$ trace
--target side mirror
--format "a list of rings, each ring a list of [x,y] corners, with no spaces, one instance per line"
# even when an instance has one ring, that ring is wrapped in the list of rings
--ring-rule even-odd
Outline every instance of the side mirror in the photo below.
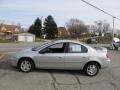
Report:
[[[47,52],[41,51],[39,51],[39,54],[45,54]]]

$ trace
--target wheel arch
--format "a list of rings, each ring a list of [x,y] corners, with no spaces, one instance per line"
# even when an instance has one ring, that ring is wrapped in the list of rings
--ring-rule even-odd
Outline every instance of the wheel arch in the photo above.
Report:
[[[33,64],[35,69],[35,66],[36,68],[35,63],[32,58],[28,57],[21,57],[18,61],[17,66],[18,66],[21,60],[26,59],[30,60]]]
[[[84,65],[83,69],[90,63],[97,63],[100,69],[101,69],[101,64],[97,61],[90,61],[88,62]]]

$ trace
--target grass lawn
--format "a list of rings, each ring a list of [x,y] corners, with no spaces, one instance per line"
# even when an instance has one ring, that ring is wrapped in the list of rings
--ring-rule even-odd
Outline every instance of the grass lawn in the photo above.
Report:
[[[8,43],[13,42],[15,41],[9,40],[4,40],[0,39],[0,43]]]
[[[0,39],[0,43],[14,43],[16,41],[10,40],[4,40]],[[41,39],[40,41],[40,39],[36,39],[35,42],[45,42],[45,40]]]

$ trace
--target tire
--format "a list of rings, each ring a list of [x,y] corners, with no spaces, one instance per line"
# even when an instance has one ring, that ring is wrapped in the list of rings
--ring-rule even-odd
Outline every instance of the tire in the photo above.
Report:
[[[113,44],[115,50],[118,50],[118,47]]]
[[[98,74],[99,70],[99,65],[96,63],[87,63],[89,64],[85,65],[84,69],[83,69],[86,75],[89,76],[94,76]]]
[[[92,43],[91,39],[88,39],[87,42],[87,44],[91,44]]]
[[[23,58],[23,60],[22,58],[18,64],[18,68],[23,72],[29,72],[33,70],[34,68],[34,64],[31,60],[27,58]]]

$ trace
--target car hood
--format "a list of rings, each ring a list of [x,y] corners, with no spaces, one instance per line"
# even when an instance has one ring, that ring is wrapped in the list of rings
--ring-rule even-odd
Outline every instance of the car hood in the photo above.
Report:
[[[12,56],[15,56],[19,58],[20,57],[25,56],[29,55],[27,56],[31,55],[29,56],[34,55],[32,54],[36,51],[32,51],[32,48],[27,48],[29,49],[22,50],[18,52],[17,52]]]
[[[32,48],[27,48],[29,49],[22,50],[17,53],[19,53],[30,52],[32,51]]]
[[[22,55],[24,55],[35,52],[36,51],[32,51],[32,48],[27,48],[29,49],[22,50],[18,52],[16,52],[16,54],[17,56]]]

